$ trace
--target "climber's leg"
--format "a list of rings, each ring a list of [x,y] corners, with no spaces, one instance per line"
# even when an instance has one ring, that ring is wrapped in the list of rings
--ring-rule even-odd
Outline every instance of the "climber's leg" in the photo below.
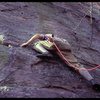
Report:
[[[93,79],[94,79],[90,74],[87,69],[83,67],[84,66],[79,64],[78,66],[80,67],[76,67],[80,69],[78,70],[79,74],[83,76],[86,80],[91,81]]]
[[[38,52],[41,53],[46,53],[47,55],[48,51],[40,44],[42,43],[38,42],[36,43],[35,44],[33,48]]]

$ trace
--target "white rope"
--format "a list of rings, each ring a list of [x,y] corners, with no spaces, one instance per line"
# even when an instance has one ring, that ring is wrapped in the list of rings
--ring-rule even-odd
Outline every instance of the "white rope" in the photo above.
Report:
[[[79,26],[83,20],[86,16],[86,13],[83,18],[82,16],[82,18],[78,24],[77,24],[76,28],[73,29],[73,31],[77,31],[76,30]]]
[[[81,19],[79,23],[78,23],[74,29],[71,30],[75,31],[76,31],[76,30],[79,26],[83,20],[86,16],[87,14],[88,16],[88,11]],[[92,12],[93,7],[91,6],[92,9],[90,11],[91,14]],[[92,22],[92,16],[90,20],[91,20],[91,24]],[[89,15],[91,16],[93,14]],[[90,4],[92,5],[92,3]]]
[[[93,11],[92,13],[93,9],[93,3],[90,2],[90,20],[92,27],[92,32],[90,40],[90,46],[89,46],[90,48],[92,44],[93,32],[93,24],[92,15]],[[88,10],[85,15],[81,18],[80,22],[78,23],[74,29],[72,29],[73,31],[74,33],[78,27],[79,27],[83,20],[86,16],[87,14],[88,16]],[[79,51],[80,47],[80,45],[78,49]],[[79,2],[79,4],[80,4],[80,3]],[[80,43],[79,42],[79,44],[80,44]]]
[[[94,3],[90,2],[90,21],[92,25],[92,14],[93,8],[93,4]]]
[[[93,18],[92,20],[93,14],[92,15],[93,11],[93,4],[94,3],[90,2],[90,16],[91,28],[91,32],[90,45],[91,48],[93,36]]]

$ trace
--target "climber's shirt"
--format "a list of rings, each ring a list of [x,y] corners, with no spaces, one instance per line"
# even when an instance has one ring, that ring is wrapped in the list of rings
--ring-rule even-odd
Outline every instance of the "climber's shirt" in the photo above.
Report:
[[[42,45],[43,47],[49,50],[52,50],[53,48],[53,43],[49,41],[49,40],[48,36],[47,36],[43,34],[39,34],[41,35],[41,39],[35,42],[34,45],[35,46],[38,44]]]

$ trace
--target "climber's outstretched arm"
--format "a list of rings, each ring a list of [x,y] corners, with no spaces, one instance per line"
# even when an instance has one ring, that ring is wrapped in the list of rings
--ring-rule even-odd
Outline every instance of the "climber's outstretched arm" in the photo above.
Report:
[[[28,41],[22,44],[21,43],[21,47],[27,46],[27,45],[32,43],[33,41],[37,39],[41,39],[42,38],[40,34],[35,34],[35,35],[31,37]]]

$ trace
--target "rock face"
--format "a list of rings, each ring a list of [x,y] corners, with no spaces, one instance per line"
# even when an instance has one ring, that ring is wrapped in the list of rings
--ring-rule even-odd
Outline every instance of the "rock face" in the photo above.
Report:
[[[14,46],[8,47],[0,44],[0,97],[5,98],[9,97],[13,97],[20,98],[18,97],[31,98],[91,98],[100,98],[100,93],[97,93],[91,89],[86,81],[79,74],[68,68],[68,66],[64,64],[60,59],[51,60],[47,59],[48,60],[42,60],[36,57],[36,52],[30,48],[22,48],[18,46],[26,41],[35,33],[41,33],[52,32],[59,37],[63,38],[68,40],[72,47],[73,54],[77,57],[78,61],[82,64],[87,68],[92,68],[96,65],[100,64],[100,33],[99,35],[100,29],[100,4],[95,2],[93,4],[93,11],[91,10],[92,4],[91,2],[83,3],[79,2],[75,3],[69,3],[61,2],[63,3],[55,2],[48,3],[44,2],[43,3],[29,2],[19,2],[15,3],[7,2],[0,2],[0,34],[5,35],[5,41]],[[99,68],[89,73],[94,77],[96,81],[100,82],[100,70]],[[90,23],[92,18],[92,24]],[[92,13],[92,17],[90,16]]]

